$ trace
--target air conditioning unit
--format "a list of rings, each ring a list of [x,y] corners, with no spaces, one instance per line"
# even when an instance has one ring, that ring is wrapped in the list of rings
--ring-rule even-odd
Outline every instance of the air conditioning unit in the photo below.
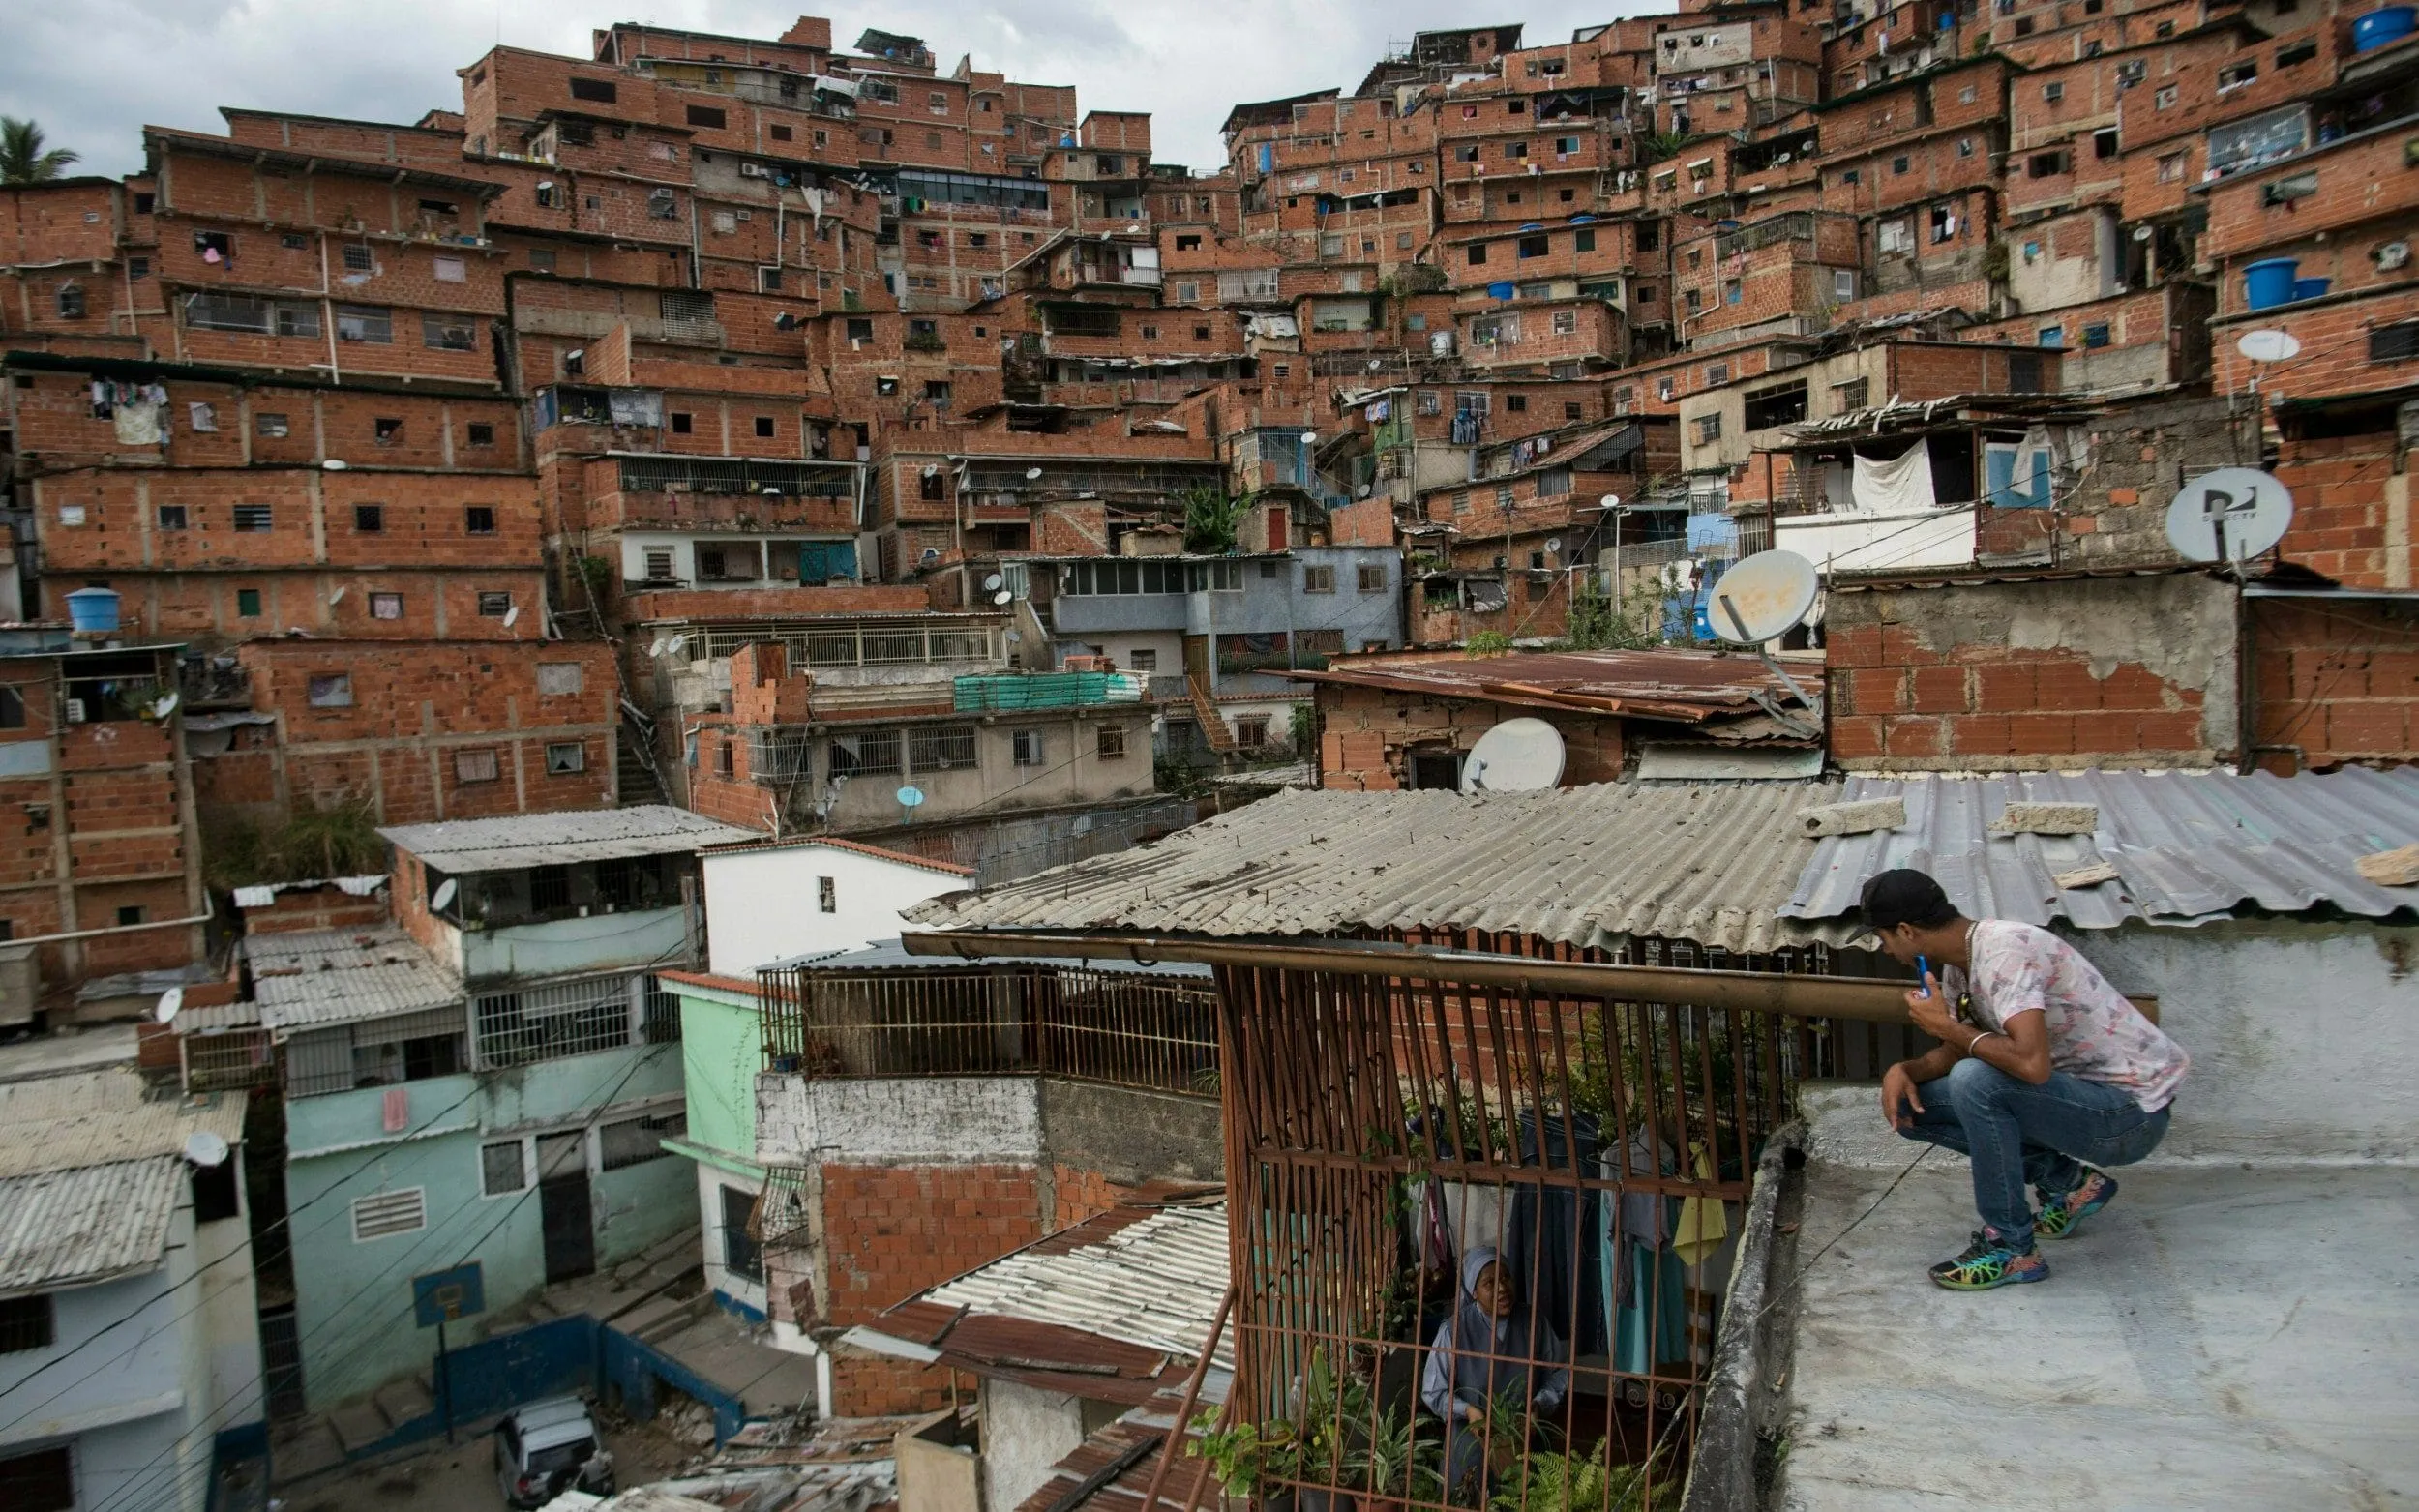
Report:
[[[739,172],[742,177],[755,178],[766,178],[770,176],[769,169],[762,164],[751,162],[743,162],[739,166]]]

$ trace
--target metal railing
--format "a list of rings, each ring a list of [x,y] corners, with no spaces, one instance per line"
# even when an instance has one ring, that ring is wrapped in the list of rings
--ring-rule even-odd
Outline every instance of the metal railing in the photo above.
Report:
[[[1218,1078],[1216,996],[1207,980],[1069,966],[1027,965],[941,966],[849,972],[789,966],[760,971],[763,1059],[767,1069],[827,1079],[1041,1075],[1178,1093],[1214,1095]]]
[[[477,1064],[484,1068],[518,1066],[639,1044],[672,1043],[679,1039],[678,1001],[652,973],[612,972],[476,994],[472,1002]]]

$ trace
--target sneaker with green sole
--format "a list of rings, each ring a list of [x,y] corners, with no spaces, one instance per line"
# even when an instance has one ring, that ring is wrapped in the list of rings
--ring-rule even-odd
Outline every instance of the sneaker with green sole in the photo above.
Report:
[[[1929,1266],[1930,1279],[1943,1288],[1960,1290],[1982,1290],[2008,1285],[2048,1280],[2049,1269],[2027,1236],[2021,1249],[1989,1228],[1975,1231],[1968,1247],[1956,1258]]]
[[[2036,1237],[2055,1240],[2072,1237],[2079,1224],[2107,1205],[2117,1193],[2119,1185],[2105,1173],[2086,1168],[2085,1179],[2073,1191],[2057,1196],[2044,1194],[2044,1204],[2034,1223],[2033,1230]]]

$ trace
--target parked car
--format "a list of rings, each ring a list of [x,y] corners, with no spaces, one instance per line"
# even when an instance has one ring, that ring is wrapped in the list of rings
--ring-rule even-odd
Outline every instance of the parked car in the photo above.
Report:
[[[525,1404],[506,1415],[494,1430],[498,1482],[507,1505],[520,1510],[538,1507],[572,1488],[599,1496],[611,1496],[614,1490],[612,1458],[604,1449],[585,1402],[574,1395]]]

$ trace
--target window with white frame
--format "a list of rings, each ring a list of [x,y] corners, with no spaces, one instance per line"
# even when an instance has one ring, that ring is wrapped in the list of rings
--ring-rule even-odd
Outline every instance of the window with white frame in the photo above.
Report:
[[[523,1141],[515,1140],[485,1144],[481,1149],[483,1194],[488,1197],[497,1197],[524,1190],[528,1184]]]

